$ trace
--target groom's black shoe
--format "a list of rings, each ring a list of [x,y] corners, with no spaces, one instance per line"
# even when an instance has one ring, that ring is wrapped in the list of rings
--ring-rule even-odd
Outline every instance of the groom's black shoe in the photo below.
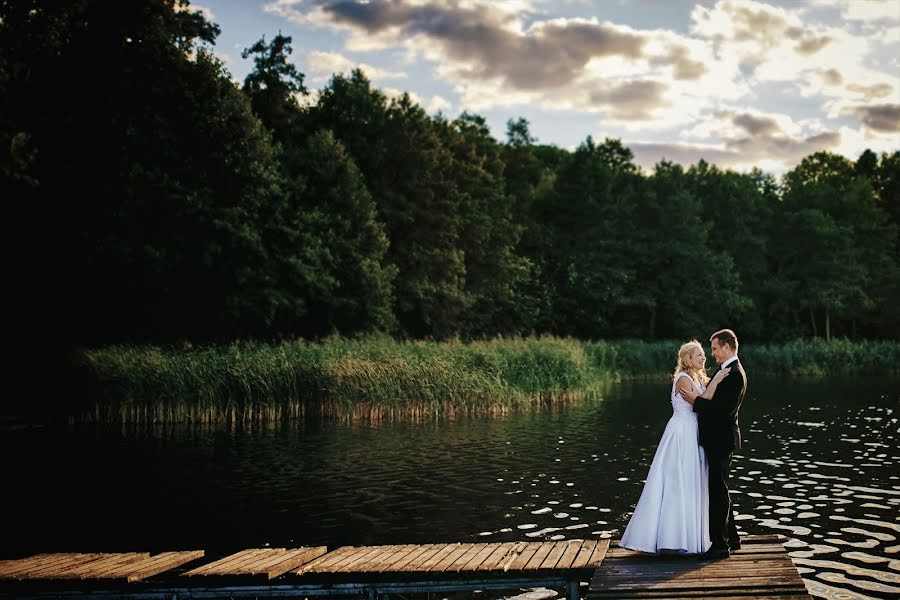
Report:
[[[742,546],[740,541],[738,540],[730,540],[728,543],[731,553],[733,553],[741,549]]]
[[[712,547],[698,556],[698,560],[705,561],[722,559],[730,557],[730,553],[728,547]]]

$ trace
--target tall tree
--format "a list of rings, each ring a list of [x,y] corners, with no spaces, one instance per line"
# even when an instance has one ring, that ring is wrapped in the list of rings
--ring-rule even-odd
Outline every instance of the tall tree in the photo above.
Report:
[[[254,67],[244,79],[243,90],[250,100],[254,112],[271,131],[275,140],[283,146],[283,159],[289,172],[299,169],[298,156],[305,143],[304,119],[297,98],[308,93],[304,83],[304,76],[290,60],[292,38],[278,33],[268,45],[264,37],[242,52],[243,59],[253,56]]]
[[[553,303],[550,327],[558,334],[591,338],[602,337],[610,328],[615,305],[625,293],[631,274],[621,259],[628,251],[623,232],[629,221],[636,183],[641,179],[636,166],[630,162],[630,152],[616,140],[607,140],[598,146],[590,137],[576,149],[571,161],[559,171],[554,191],[540,198],[535,210],[536,219],[545,226],[545,283]]]
[[[711,224],[708,235],[708,245],[713,252],[730,257],[734,264],[736,279],[736,292],[750,301],[745,310],[731,312],[729,320],[734,328],[748,337],[764,336],[767,325],[763,318],[769,299],[766,276],[769,266],[769,232],[773,224],[774,210],[779,200],[774,182],[759,172],[744,174],[722,170],[702,160],[687,170],[687,182],[691,194],[702,203],[704,220]]]
[[[373,89],[362,71],[356,70],[348,78],[337,74],[321,93],[310,115],[315,126],[332,130],[356,162],[374,199],[389,239],[388,263],[396,267],[395,312],[401,333],[407,336],[445,338],[459,332],[461,317],[472,304],[472,296],[465,290],[465,256],[460,244],[461,219],[459,194],[450,176],[453,157],[441,139],[440,129],[407,94],[388,102],[384,95]]]
[[[56,336],[84,343],[117,339],[206,338],[246,335],[264,330],[274,311],[266,285],[267,254],[257,226],[271,203],[277,201],[281,183],[270,139],[218,61],[207,49],[219,31],[181,1],[151,0],[124,3],[83,0],[71,2],[24,1],[3,5],[2,42],[19,75],[9,82],[19,129],[27,131],[36,157],[30,175],[40,184],[23,220],[36,237],[40,295],[47,299],[46,312]]]
[[[895,314],[896,308],[888,304],[884,286],[874,284],[879,281],[895,281],[898,275],[896,262],[889,251],[896,245],[897,231],[882,208],[868,178],[857,173],[854,164],[845,158],[828,152],[819,152],[805,158],[784,177],[784,208],[787,213],[801,216],[817,236],[818,243],[812,251],[827,257],[835,250],[835,230],[849,242],[852,250],[841,248],[842,269],[833,268],[828,271],[834,274],[821,273],[820,277],[834,279],[834,287],[827,287],[827,292],[807,295],[812,322],[810,327],[815,335],[821,329],[830,337],[837,318],[843,327],[843,335],[852,334],[860,322],[871,324],[878,321],[880,314]],[[829,219],[820,218],[807,211],[818,211]],[[845,271],[852,274],[846,277],[838,276]],[[822,280],[821,285],[826,286],[828,282]]]
[[[466,335],[488,335],[522,330],[525,317],[517,308],[518,303],[517,290],[527,276],[529,263],[515,253],[522,229],[514,220],[514,198],[506,193],[500,145],[492,138],[484,118],[464,112],[460,117],[442,128],[443,143],[451,152],[453,159],[450,176],[455,183],[459,197],[460,227],[459,245],[464,254],[465,268],[465,290],[473,302],[463,317],[462,330]]]
[[[638,195],[632,220],[633,226],[627,230],[633,250],[624,261],[634,268],[633,279],[620,303],[645,309],[649,325],[648,330],[642,327],[633,332],[645,337],[669,337],[686,338],[703,331],[728,325],[740,329],[735,317],[747,312],[750,303],[742,292],[730,249],[712,249],[710,241],[717,226],[707,220],[702,203],[693,192],[693,177],[680,166],[664,161],[656,165],[644,193]]]
[[[383,225],[377,219],[373,200],[355,163],[330,130],[314,130],[309,116],[298,106],[297,95],[306,93],[302,75],[290,61],[291,38],[279,34],[268,44],[262,39],[243,52],[243,57],[254,56],[254,68],[246,77],[243,88],[257,114],[279,143],[280,160],[286,182],[283,202],[278,205],[280,211],[267,222],[266,228],[276,275],[274,280],[280,301],[275,326],[284,335],[318,336],[331,333],[349,334],[393,328],[392,286],[396,268],[383,265],[388,244]]]

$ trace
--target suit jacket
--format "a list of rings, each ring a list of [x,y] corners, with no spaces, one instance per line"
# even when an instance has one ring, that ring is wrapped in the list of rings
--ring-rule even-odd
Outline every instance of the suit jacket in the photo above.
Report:
[[[729,364],[731,370],[728,376],[719,383],[712,398],[708,399],[697,396],[692,409],[698,414],[698,419],[700,443],[707,452],[716,452],[720,454],[726,454],[741,448],[741,435],[739,427],[739,411],[748,386],[746,374],[738,359]]]

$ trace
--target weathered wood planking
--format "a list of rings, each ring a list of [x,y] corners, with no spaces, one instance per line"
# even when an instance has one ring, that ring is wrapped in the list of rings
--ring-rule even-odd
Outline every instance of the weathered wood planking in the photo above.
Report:
[[[152,556],[147,553],[107,553],[77,554],[73,553],[43,554],[18,560],[0,561],[0,581],[97,580],[136,582],[178,567],[204,556],[204,551],[188,551],[184,552],[166,552]]]
[[[299,567],[291,574],[386,573],[452,573],[497,572],[562,571],[573,569],[592,569],[601,563],[609,547],[609,540],[567,540],[567,541],[460,544],[396,545],[365,547],[341,547]]]
[[[323,546],[316,547],[303,547],[295,549],[278,548],[250,549],[239,552],[183,573],[184,577],[212,578],[245,578],[249,579],[260,578],[271,580],[289,571],[293,570],[326,554],[327,548]]]
[[[726,598],[730,600],[770,598],[781,600],[810,599],[799,573],[782,545],[780,536],[749,536],[742,538],[742,548],[728,558],[714,561],[698,561],[695,555],[668,555],[658,556],[631,551],[615,546],[609,549],[601,565],[595,572],[586,597],[595,600],[639,598]]]

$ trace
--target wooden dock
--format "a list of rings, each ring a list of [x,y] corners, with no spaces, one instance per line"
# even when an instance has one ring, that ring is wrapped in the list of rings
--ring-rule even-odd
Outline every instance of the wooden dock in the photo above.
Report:
[[[615,547],[608,552],[602,565],[595,571],[587,596],[589,600],[668,598],[693,598],[729,600],[753,599],[804,600],[811,599],[797,570],[782,544],[782,536],[750,536],[742,538],[742,548],[725,560],[702,562],[689,555],[652,556]]]
[[[538,587],[565,589],[572,600],[581,598],[581,582],[590,582],[587,598],[635,598],[742,597],[796,599],[809,597],[797,572],[777,536],[746,538],[742,551],[727,560],[703,564],[690,557],[664,558],[647,556],[621,549],[606,540],[363,546],[343,546],[329,552],[326,547],[248,549],[223,557],[207,557],[204,551],[168,552],[151,556],[146,553],[84,554],[42,554],[19,559],[0,561],[0,598],[117,598],[174,600],[180,598],[232,598],[337,596],[387,599],[390,594],[484,590],[513,590]]]

